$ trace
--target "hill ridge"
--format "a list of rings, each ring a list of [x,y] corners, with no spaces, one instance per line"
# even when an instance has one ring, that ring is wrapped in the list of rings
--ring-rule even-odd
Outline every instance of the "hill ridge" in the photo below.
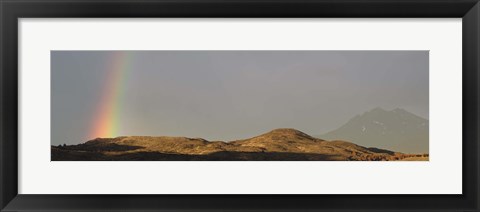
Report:
[[[327,141],[313,137],[296,129],[288,128],[279,128],[260,135],[246,139],[228,142],[220,141],[210,141],[200,138],[161,136],[122,136],[114,138],[97,138],[78,145],[62,146],[52,146],[52,160],[318,160],[398,160],[407,157],[408,155],[387,150],[365,147],[346,141]]]

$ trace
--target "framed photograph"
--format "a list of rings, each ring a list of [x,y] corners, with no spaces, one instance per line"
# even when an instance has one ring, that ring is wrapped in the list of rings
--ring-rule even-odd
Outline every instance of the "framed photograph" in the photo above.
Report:
[[[1,20],[0,211],[275,211],[479,211],[479,156],[478,119],[480,6],[476,0],[457,1],[435,0],[396,1],[388,0],[369,1],[281,0],[264,1],[154,0],[141,1],[41,0],[1,0],[0,5]]]

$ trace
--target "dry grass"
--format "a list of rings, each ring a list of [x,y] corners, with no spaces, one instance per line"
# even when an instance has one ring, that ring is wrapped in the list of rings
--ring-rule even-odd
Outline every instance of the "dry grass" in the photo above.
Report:
[[[201,138],[169,137],[128,136],[113,138],[98,138],[82,144],[63,147],[52,147],[52,160],[288,160],[313,160],[318,161],[327,160],[350,161],[379,161],[402,160],[424,160],[428,155],[422,155],[404,154],[376,148],[368,148],[345,141],[327,141],[312,137],[300,131],[293,129],[277,129],[270,132],[248,139],[226,142],[219,141],[211,142]]]
[[[401,161],[429,161],[429,157],[428,156],[426,157],[411,157],[402,159]]]

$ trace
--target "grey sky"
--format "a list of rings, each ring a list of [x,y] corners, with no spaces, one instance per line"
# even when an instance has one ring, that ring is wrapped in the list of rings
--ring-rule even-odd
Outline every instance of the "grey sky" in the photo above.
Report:
[[[294,128],[312,135],[318,135],[337,128],[356,115],[378,107],[386,109],[402,108],[428,119],[429,80],[427,51],[129,51],[129,67],[122,88],[122,103],[119,119],[120,135],[159,135],[197,137],[213,140],[232,140],[252,137],[276,128]],[[51,51],[52,89],[52,144],[74,144],[89,141],[89,131],[96,120],[95,113],[100,104],[107,77],[106,70],[109,65],[112,51]]]

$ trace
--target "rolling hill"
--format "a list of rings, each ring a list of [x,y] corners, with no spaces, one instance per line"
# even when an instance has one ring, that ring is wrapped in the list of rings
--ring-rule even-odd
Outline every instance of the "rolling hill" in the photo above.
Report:
[[[306,161],[310,160],[317,161],[363,161],[400,160],[414,156],[428,158],[428,155],[410,155],[377,148],[368,148],[345,141],[336,140],[328,141],[313,137],[295,129],[277,129],[252,138],[228,142],[218,141],[210,141],[200,138],[172,137],[162,136],[157,137],[143,136],[127,136],[112,138],[98,138],[78,145],[56,146],[51,147],[51,161],[89,161],[94,160],[137,161],[169,161],[173,160],[188,161],[194,160],[225,161]]]

